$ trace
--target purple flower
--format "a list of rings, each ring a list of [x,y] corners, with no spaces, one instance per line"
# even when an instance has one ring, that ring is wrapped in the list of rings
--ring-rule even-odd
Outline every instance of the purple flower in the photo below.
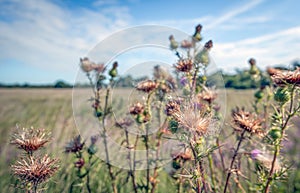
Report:
[[[263,153],[259,150],[257,149],[255,149],[251,151],[251,157],[252,159],[256,159],[259,155],[259,154]]]
[[[188,79],[186,77],[182,77],[180,80],[180,84],[183,86],[184,86],[188,83]]]

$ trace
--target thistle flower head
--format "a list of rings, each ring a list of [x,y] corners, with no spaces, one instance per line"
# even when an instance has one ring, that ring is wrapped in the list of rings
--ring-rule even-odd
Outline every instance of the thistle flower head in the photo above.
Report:
[[[65,146],[65,152],[68,153],[76,153],[81,151],[82,150],[85,143],[86,142],[82,142],[81,140],[81,136],[79,135],[75,137]]]
[[[181,43],[181,48],[188,49],[192,48],[193,47],[193,43],[192,42],[187,40],[183,40]]]
[[[93,70],[95,65],[96,64],[88,59],[90,58],[84,57],[86,58],[81,59],[83,58],[80,58],[80,65],[81,69],[85,72],[89,72]]]
[[[46,132],[42,129],[34,129],[32,126],[30,129],[26,128],[24,128],[20,131],[17,131],[17,132],[13,134],[12,139],[10,143],[16,145],[19,149],[23,149],[24,150],[28,153],[32,153],[32,152],[37,150],[42,147],[48,142],[50,141],[49,133]]]
[[[217,98],[217,94],[215,90],[211,89],[208,88],[204,86],[203,88],[204,90],[200,93],[198,94],[198,98],[202,100],[206,101],[210,104]]]
[[[152,91],[157,88],[157,83],[151,80],[144,80],[146,81],[139,82],[136,87],[137,90],[142,91],[148,93]]]
[[[193,63],[191,59],[180,59],[174,66],[178,72],[190,72],[193,66]]]
[[[212,48],[213,46],[213,42],[214,41],[210,40],[209,41],[205,43],[204,48],[208,49],[208,50]]]
[[[136,103],[132,106],[131,106],[129,110],[130,114],[135,115],[142,113],[144,110],[144,106],[140,103],[138,102]]]
[[[168,116],[172,116],[174,113],[178,113],[180,110],[180,104],[179,102],[175,100],[170,100],[172,101],[169,101],[166,105],[165,111]]]
[[[47,155],[43,156],[45,157],[40,157],[36,158],[31,156],[30,157],[26,159],[22,159],[21,161],[17,161],[17,163],[16,164],[11,166],[14,174],[15,175],[25,182],[30,183],[37,185],[48,180],[51,176],[53,176],[55,172],[59,169],[59,163],[58,159],[52,159]]]
[[[211,117],[196,109],[195,109],[193,105],[188,105],[184,107],[183,110],[176,112],[172,115],[179,124],[182,127],[186,130],[197,134],[201,136],[207,133],[208,133],[208,129],[212,121]]]
[[[256,64],[256,60],[254,58],[250,58],[249,61],[248,61],[251,66],[257,65]]]
[[[262,135],[263,133],[261,123],[262,125],[262,120],[260,119],[254,114],[247,111],[244,110],[246,109],[241,109],[237,108],[237,109],[232,111],[232,116],[234,124],[240,128],[238,129],[243,129],[250,133],[255,134]]]
[[[282,87],[287,85],[289,84],[293,84],[297,86],[300,86],[300,68],[295,69],[297,70],[291,71],[285,70],[287,71],[280,70],[272,71],[275,72],[271,76],[272,81],[278,86]],[[269,70],[270,72],[270,69]]]

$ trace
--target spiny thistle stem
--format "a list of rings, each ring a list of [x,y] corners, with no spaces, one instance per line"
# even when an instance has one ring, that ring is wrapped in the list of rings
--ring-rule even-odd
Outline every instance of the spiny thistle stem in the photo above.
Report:
[[[279,142],[275,144],[275,149],[271,167],[267,181],[266,186],[264,190],[264,193],[268,193],[270,188],[271,183],[273,180],[273,175],[277,158],[279,156],[280,152],[281,143],[284,136],[285,130],[287,127],[290,120],[295,114],[299,109],[299,107],[298,107],[293,111],[294,99],[293,101],[295,88],[296,85],[293,85],[291,92],[291,97],[290,104],[287,117],[285,121],[284,120],[284,109],[282,105],[282,118],[281,131],[281,135],[279,139]]]
[[[114,193],[118,193],[117,192],[116,181],[115,183],[116,178],[114,174],[112,169],[112,165],[110,164],[109,151],[108,153],[107,140],[106,132],[105,120],[107,112],[108,101],[110,93],[110,88],[107,88],[107,90],[105,98],[104,114],[102,119],[103,135],[103,140],[105,148],[106,160],[106,164],[108,168],[110,177],[111,179],[111,185]]]
[[[213,168],[213,159],[211,153],[208,155],[209,165],[211,176],[211,177],[213,188],[213,192],[216,192],[217,188],[216,187],[216,183],[215,174]]]
[[[246,130],[243,130],[243,131],[240,137],[238,144],[236,148],[233,156],[232,159],[229,169],[227,176],[225,185],[224,190],[223,192],[226,193],[228,185],[229,185],[229,181],[232,171],[231,171],[234,164],[236,158],[238,154],[239,149],[244,138],[244,136],[246,132]]]

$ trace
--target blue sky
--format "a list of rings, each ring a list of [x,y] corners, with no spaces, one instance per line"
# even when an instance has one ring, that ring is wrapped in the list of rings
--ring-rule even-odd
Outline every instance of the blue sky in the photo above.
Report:
[[[233,0],[229,1],[217,0],[172,1],[122,0],[25,0],[0,0],[0,82],[5,83],[25,82],[34,83],[52,83],[60,78],[73,84],[77,74],[79,58],[84,56],[101,41],[122,30],[137,26],[151,24],[173,27],[191,35],[194,31],[194,26],[200,22],[203,26],[204,41],[211,39],[215,42],[211,54],[218,68],[231,72],[236,68],[247,68],[247,60],[251,57],[255,57],[261,69],[276,64],[289,64],[293,61],[300,58],[299,52],[300,48],[300,12],[296,9],[300,8],[300,1],[296,0]],[[130,68],[128,63],[134,64],[142,61],[143,54],[127,54],[128,58],[122,69]]]

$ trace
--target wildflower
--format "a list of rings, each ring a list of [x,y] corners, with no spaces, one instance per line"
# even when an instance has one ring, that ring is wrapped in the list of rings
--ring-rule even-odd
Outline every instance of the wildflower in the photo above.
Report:
[[[12,139],[10,143],[16,145],[19,149],[23,149],[24,150],[28,153],[32,153],[32,152],[37,150],[42,147],[48,142],[50,141],[49,134],[50,133],[45,133],[43,129],[34,129],[33,127],[29,129],[25,128],[23,128],[21,132],[16,132],[18,133],[13,134]]]
[[[213,47],[213,43],[212,40],[210,40],[207,42],[206,43],[203,49],[197,54],[196,53],[195,60],[198,63],[200,63],[206,66],[210,63],[209,54],[209,50]]]
[[[210,105],[217,97],[217,93],[215,91],[204,86],[203,88],[205,89],[200,93],[198,94],[198,98],[202,100],[207,101]]]
[[[170,35],[169,38],[170,42],[170,46],[171,50],[174,50],[178,48],[178,43],[175,39],[173,35]]]
[[[297,70],[291,71],[283,71],[279,70],[271,76],[271,78],[276,85],[281,87],[285,86],[289,84],[293,84],[297,86],[300,86],[300,68],[295,69]],[[270,69],[269,70],[270,72]],[[274,73],[274,70],[273,71]]]
[[[169,101],[166,105],[166,109],[165,111],[168,116],[171,116],[175,113],[180,111],[180,103],[179,105],[178,101],[172,100],[173,101]]]
[[[17,161],[16,165],[12,165],[12,168],[14,175],[18,176],[21,180],[27,182],[27,183],[31,183],[36,186],[41,183],[44,182],[50,178],[57,171],[59,167],[58,163],[58,159],[52,159],[47,155],[45,155],[45,156],[41,158],[37,158],[30,156],[30,157],[26,159],[22,159],[21,161]]]
[[[83,158],[79,158],[78,161],[77,160],[74,164],[75,167],[80,169],[81,168],[84,166],[85,162]]]
[[[109,75],[113,78],[117,76],[118,73],[117,72],[118,62],[115,61],[113,64],[113,66],[111,70],[109,71]]]
[[[234,122],[236,126],[249,132],[252,134],[256,134],[261,135],[263,134],[261,123],[262,125],[262,120],[258,118],[257,117],[256,115],[242,109],[237,108],[237,109],[232,111],[232,115],[233,121]]]
[[[207,133],[208,131],[208,127],[209,127],[211,122],[211,118],[209,116],[205,115],[201,112],[197,110],[196,110],[192,107],[186,107],[182,110],[184,111],[175,112],[173,115],[173,116],[177,122],[178,120],[179,125],[183,127],[185,129],[192,132],[196,132],[199,135],[203,135]]]
[[[201,24],[197,25],[195,28],[195,32],[193,36],[193,40],[196,42],[198,42],[202,40],[201,34],[202,26]]]
[[[85,58],[81,59],[83,58],[80,58],[80,63],[81,69],[85,72],[89,72],[93,70],[94,69],[95,63],[90,61],[86,56]]]
[[[193,47],[193,43],[192,42],[187,40],[183,40],[181,43],[181,48],[188,49],[192,48]]]
[[[154,90],[155,88],[156,90],[157,84],[157,83],[151,80],[146,80],[144,81],[143,81],[137,84],[136,89],[140,91],[142,91],[148,93]]]
[[[130,107],[130,111],[129,109],[130,114],[135,115],[142,113],[144,110],[144,106],[140,103],[139,102]]]
[[[193,63],[191,59],[180,59],[174,67],[175,67],[177,71],[182,72],[190,72],[193,66]]]
[[[68,153],[73,152],[71,153],[76,153],[81,151],[82,150],[85,143],[86,142],[81,142],[81,136],[79,135],[75,137],[65,146],[65,152]]]
[[[250,66],[250,68],[249,72],[251,75],[255,75],[259,74],[259,70],[256,65],[256,60],[254,58],[250,58],[248,62],[249,62]]]
[[[268,69],[267,67],[267,73],[271,76],[275,75],[276,74],[283,72],[282,71],[278,69],[269,67]]]

